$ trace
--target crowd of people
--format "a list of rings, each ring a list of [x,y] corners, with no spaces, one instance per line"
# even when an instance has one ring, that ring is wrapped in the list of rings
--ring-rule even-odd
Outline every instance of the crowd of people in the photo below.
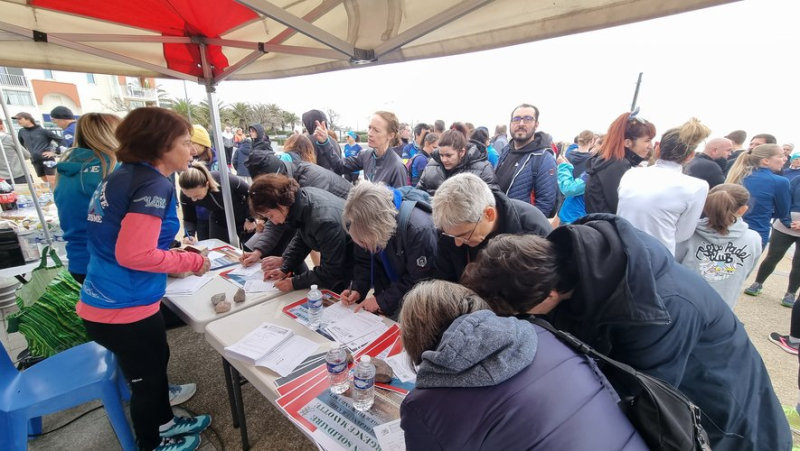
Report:
[[[697,118],[661,133],[636,110],[619,115],[604,133],[582,130],[568,147],[539,129],[540,109],[521,103],[493,133],[467,122],[403,125],[391,111],[374,112],[365,137],[349,131],[342,147],[322,110],[303,113],[304,132],[291,135],[277,152],[262,125],[220,131],[232,173],[223,180],[210,132],[163,108],[138,108],[124,118],[91,112],[62,125],[75,142],[59,142],[24,113],[18,114],[19,136],[41,178],[56,174],[55,197],[68,245],[69,270],[83,286],[77,310],[91,338],[115,353],[132,388],[131,416],[141,449],[194,450],[210,416],[174,417],[170,408],[195,388],[171,385],[166,378],[169,353],[160,306],[169,273],[208,271],[208,258],[176,249],[182,240],[229,239],[221,183],[231,187],[236,234],[243,244],[242,264],[259,266],[280,291],[300,290],[315,285],[340,293],[341,302],[398,320],[402,325],[404,345],[418,372],[416,387],[401,405],[402,424],[409,449],[647,449],[646,444],[616,404],[625,387],[612,386],[593,361],[564,345],[552,334],[527,320],[540,317],[615,359],[674,385],[703,411],[702,422],[714,450],[790,450],[793,444],[789,421],[800,426],[796,407],[781,408],[762,360],[733,310],[750,272],[758,266],[756,281],[743,292],[755,297],[788,249],[800,239],[800,159],[768,133],[754,136],[744,151],[745,133],[740,130],[718,138]],[[790,334],[770,336],[775,343],[796,355],[800,338],[800,259],[795,259],[783,305],[793,308]],[[51,117],[72,115],[55,109]]]

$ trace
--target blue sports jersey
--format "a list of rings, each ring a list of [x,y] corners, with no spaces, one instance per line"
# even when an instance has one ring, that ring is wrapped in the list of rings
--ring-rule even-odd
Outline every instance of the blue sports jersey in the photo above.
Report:
[[[148,164],[123,164],[99,185],[90,202],[88,214],[88,247],[90,258],[86,279],[81,290],[81,300],[91,306],[101,308],[125,308],[152,304],[160,300],[165,293],[167,274],[138,271],[120,266],[116,258],[115,249],[122,221],[128,213],[137,213],[155,216],[163,220],[157,246],[160,250],[168,250],[179,229],[175,188],[169,179]]]

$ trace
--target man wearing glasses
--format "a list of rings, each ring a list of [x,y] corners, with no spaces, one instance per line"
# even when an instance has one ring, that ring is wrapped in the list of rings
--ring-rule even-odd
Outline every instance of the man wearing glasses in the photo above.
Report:
[[[529,104],[523,104],[515,108],[511,116],[510,128],[512,140],[504,149],[497,149],[501,154],[496,170],[497,183],[508,197],[530,203],[541,210],[548,218],[555,215],[557,191],[556,162],[551,148],[552,138],[546,133],[537,130],[539,114],[538,108]]]
[[[470,173],[462,173],[447,179],[438,189],[432,201],[432,217],[434,225],[440,232],[435,263],[434,278],[457,282],[468,264],[475,259],[479,251],[484,248],[490,239],[501,234],[525,234],[532,233],[543,237],[549,234],[552,228],[549,222],[542,212],[528,203],[508,197],[499,191],[494,191],[479,177]]]

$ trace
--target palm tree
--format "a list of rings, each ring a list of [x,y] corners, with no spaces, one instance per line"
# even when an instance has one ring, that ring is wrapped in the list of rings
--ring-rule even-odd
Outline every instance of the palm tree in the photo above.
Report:
[[[267,116],[267,120],[269,124],[271,129],[274,131],[277,127],[281,125],[281,119],[283,114],[283,110],[276,104],[266,104]]]
[[[232,104],[231,103],[229,110],[230,110],[231,120],[234,123],[240,128],[245,129],[248,123],[251,121],[253,109],[251,105],[245,102],[237,102]]]
[[[252,122],[258,123],[262,125],[268,124],[270,120],[267,105],[260,103],[251,105],[251,118]]]
[[[171,109],[188,120],[195,121],[198,113],[197,109],[198,107],[193,103],[184,99],[172,99],[169,107],[167,108]]]
[[[282,117],[282,123],[281,128],[284,129],[285,125],[289,125],[291,128],[291,130],[294,130],[295,126],[301,119],[295,114],[284,110]]]

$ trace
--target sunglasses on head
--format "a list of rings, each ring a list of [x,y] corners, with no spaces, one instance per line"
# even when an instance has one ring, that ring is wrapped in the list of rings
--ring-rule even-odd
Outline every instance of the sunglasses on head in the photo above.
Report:
[[[640,112],[640,108],[638,106],[629,114],[628,121],[630,122],[634,121],[638,122],[642,124],[647,124],[648,122],[643,118],[638,116],[639,112]]]

